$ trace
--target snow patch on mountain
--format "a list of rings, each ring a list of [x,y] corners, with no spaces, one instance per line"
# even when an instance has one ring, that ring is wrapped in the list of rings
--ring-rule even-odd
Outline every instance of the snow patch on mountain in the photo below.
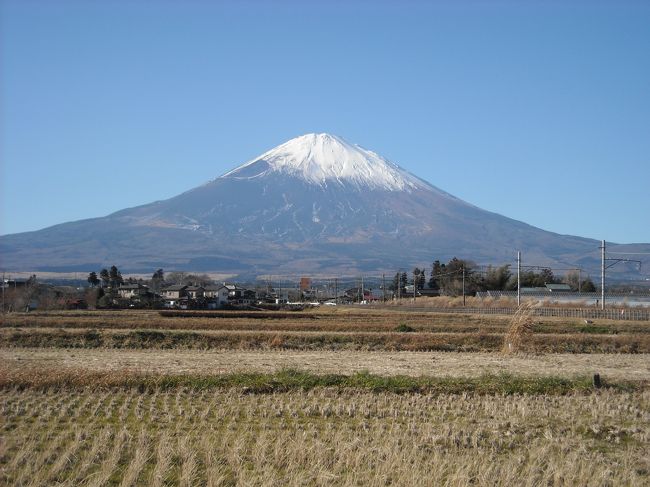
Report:
[[[403,191],[418,188],[429,188],[428,184],[391,162],[383,158],[374,152],[352,144],[337,136],[322,133],[320,134],[308,134],[292,139],[233,170],[225,174],[220,178],[245,179],[257,178],[274,173],[285,174],[301,178],[308,183],[325,187],[329,184],[351,185],[359,189],[367,188],[394,191]]]

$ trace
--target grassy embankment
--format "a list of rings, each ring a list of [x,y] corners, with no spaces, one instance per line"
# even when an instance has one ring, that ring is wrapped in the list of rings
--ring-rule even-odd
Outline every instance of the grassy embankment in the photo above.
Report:
[[[240,349],[446,351],[486,352],[499,351],[512,317],[504,316],[450,315],[434,313],[410,313],[370,310],[365,312],[337,310],[333,312],[285,313],[225,313],[217,317],[199,313],[190,313],[188,317],[164,316],[154,312],[102,312],[11,315],[4,318],[0,328],[0,347],[127,348]],[[619,322],[603,319],[588,324],[576,319],[536,318],[532,326],[532,334],[523,346],[522,351],[532,353],[650,353],[650,324],[642,322]]]

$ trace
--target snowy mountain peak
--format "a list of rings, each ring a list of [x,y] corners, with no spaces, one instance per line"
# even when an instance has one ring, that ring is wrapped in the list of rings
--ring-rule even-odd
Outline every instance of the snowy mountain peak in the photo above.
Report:
[[[247,179],[261,177],[268,174],[277,173],[298,177],[311,184],[325,186],[332,184],[351,185],[359,189],[366,188],[395,191],[427,186],[424,182],[393,163],[383,158],[376,153],[350,143],[339,137],[325,133],[311,133],[287,141],[239,167],[223,175],[222,178]]]

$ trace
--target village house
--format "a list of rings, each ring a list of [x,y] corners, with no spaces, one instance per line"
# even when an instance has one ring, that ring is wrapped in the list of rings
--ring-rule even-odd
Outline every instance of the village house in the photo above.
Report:
[[[256,300],[256,295],[255,291],[249,290],[239,286],[235,284],[223,284],[228,289],[229,293],[229,302],[232,304],[254,304]]]
[[[204,291],[204,295],[208,302],[208,307],[211,308],[221,307],[228,304],[229,294],[229,290],[226,286],[220,285],[210,285],[205,287]]]
[[[179,284],[180,285],[175,285],[169,286],[163,289],[162,290],[162,294],[165,300],[178,300],[187,296],[186,291],[188,286]]]
[[[354,302],[363,301],[368,301],[371,296],[371,291],[367,289],[363,289],[363,291],[361,287],[354,287],[344,291],[344,299]]]
[[[162,289],[162,295],[165,301],[165,307],[179,307],[182,309],[188,309],[188,295],[187,291],[188,285],[177,284],[166,287]]]
[[[150,292],[148,286],[137,283],[126,283],[119,286],[117,291],[120,298],[127,299],[131,299],[137,297],[141,297],[146,295]]]
[[[201,286],[197,286],[191,285],[193,286],[187,286],[185,290],[185,292],[188,298],[193,300],[200,299],[204,297],[205,289]]]

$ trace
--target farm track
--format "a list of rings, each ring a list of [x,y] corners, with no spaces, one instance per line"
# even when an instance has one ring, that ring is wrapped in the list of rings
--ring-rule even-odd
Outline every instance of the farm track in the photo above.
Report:
[[[126,370],[139,373],[160,375],[197,374],[222,374],[244,372],[273,373],[282,369],[297,369],[319,374],[351,374],[364,371],[383,376],[481,377],[486,374],[508,374],[527,377],[552,376],[570,377],[591,375],[597,371],[606,380],[650,381],[650,354],[542,354],[506,356],[496,353],[351,351],[221,350],[171,350],[149,349],[142,350],[106,349],[12,348],[0,350],[0,363],[11,370],[34,369],[63,371],[80,369],[93,372]]]

